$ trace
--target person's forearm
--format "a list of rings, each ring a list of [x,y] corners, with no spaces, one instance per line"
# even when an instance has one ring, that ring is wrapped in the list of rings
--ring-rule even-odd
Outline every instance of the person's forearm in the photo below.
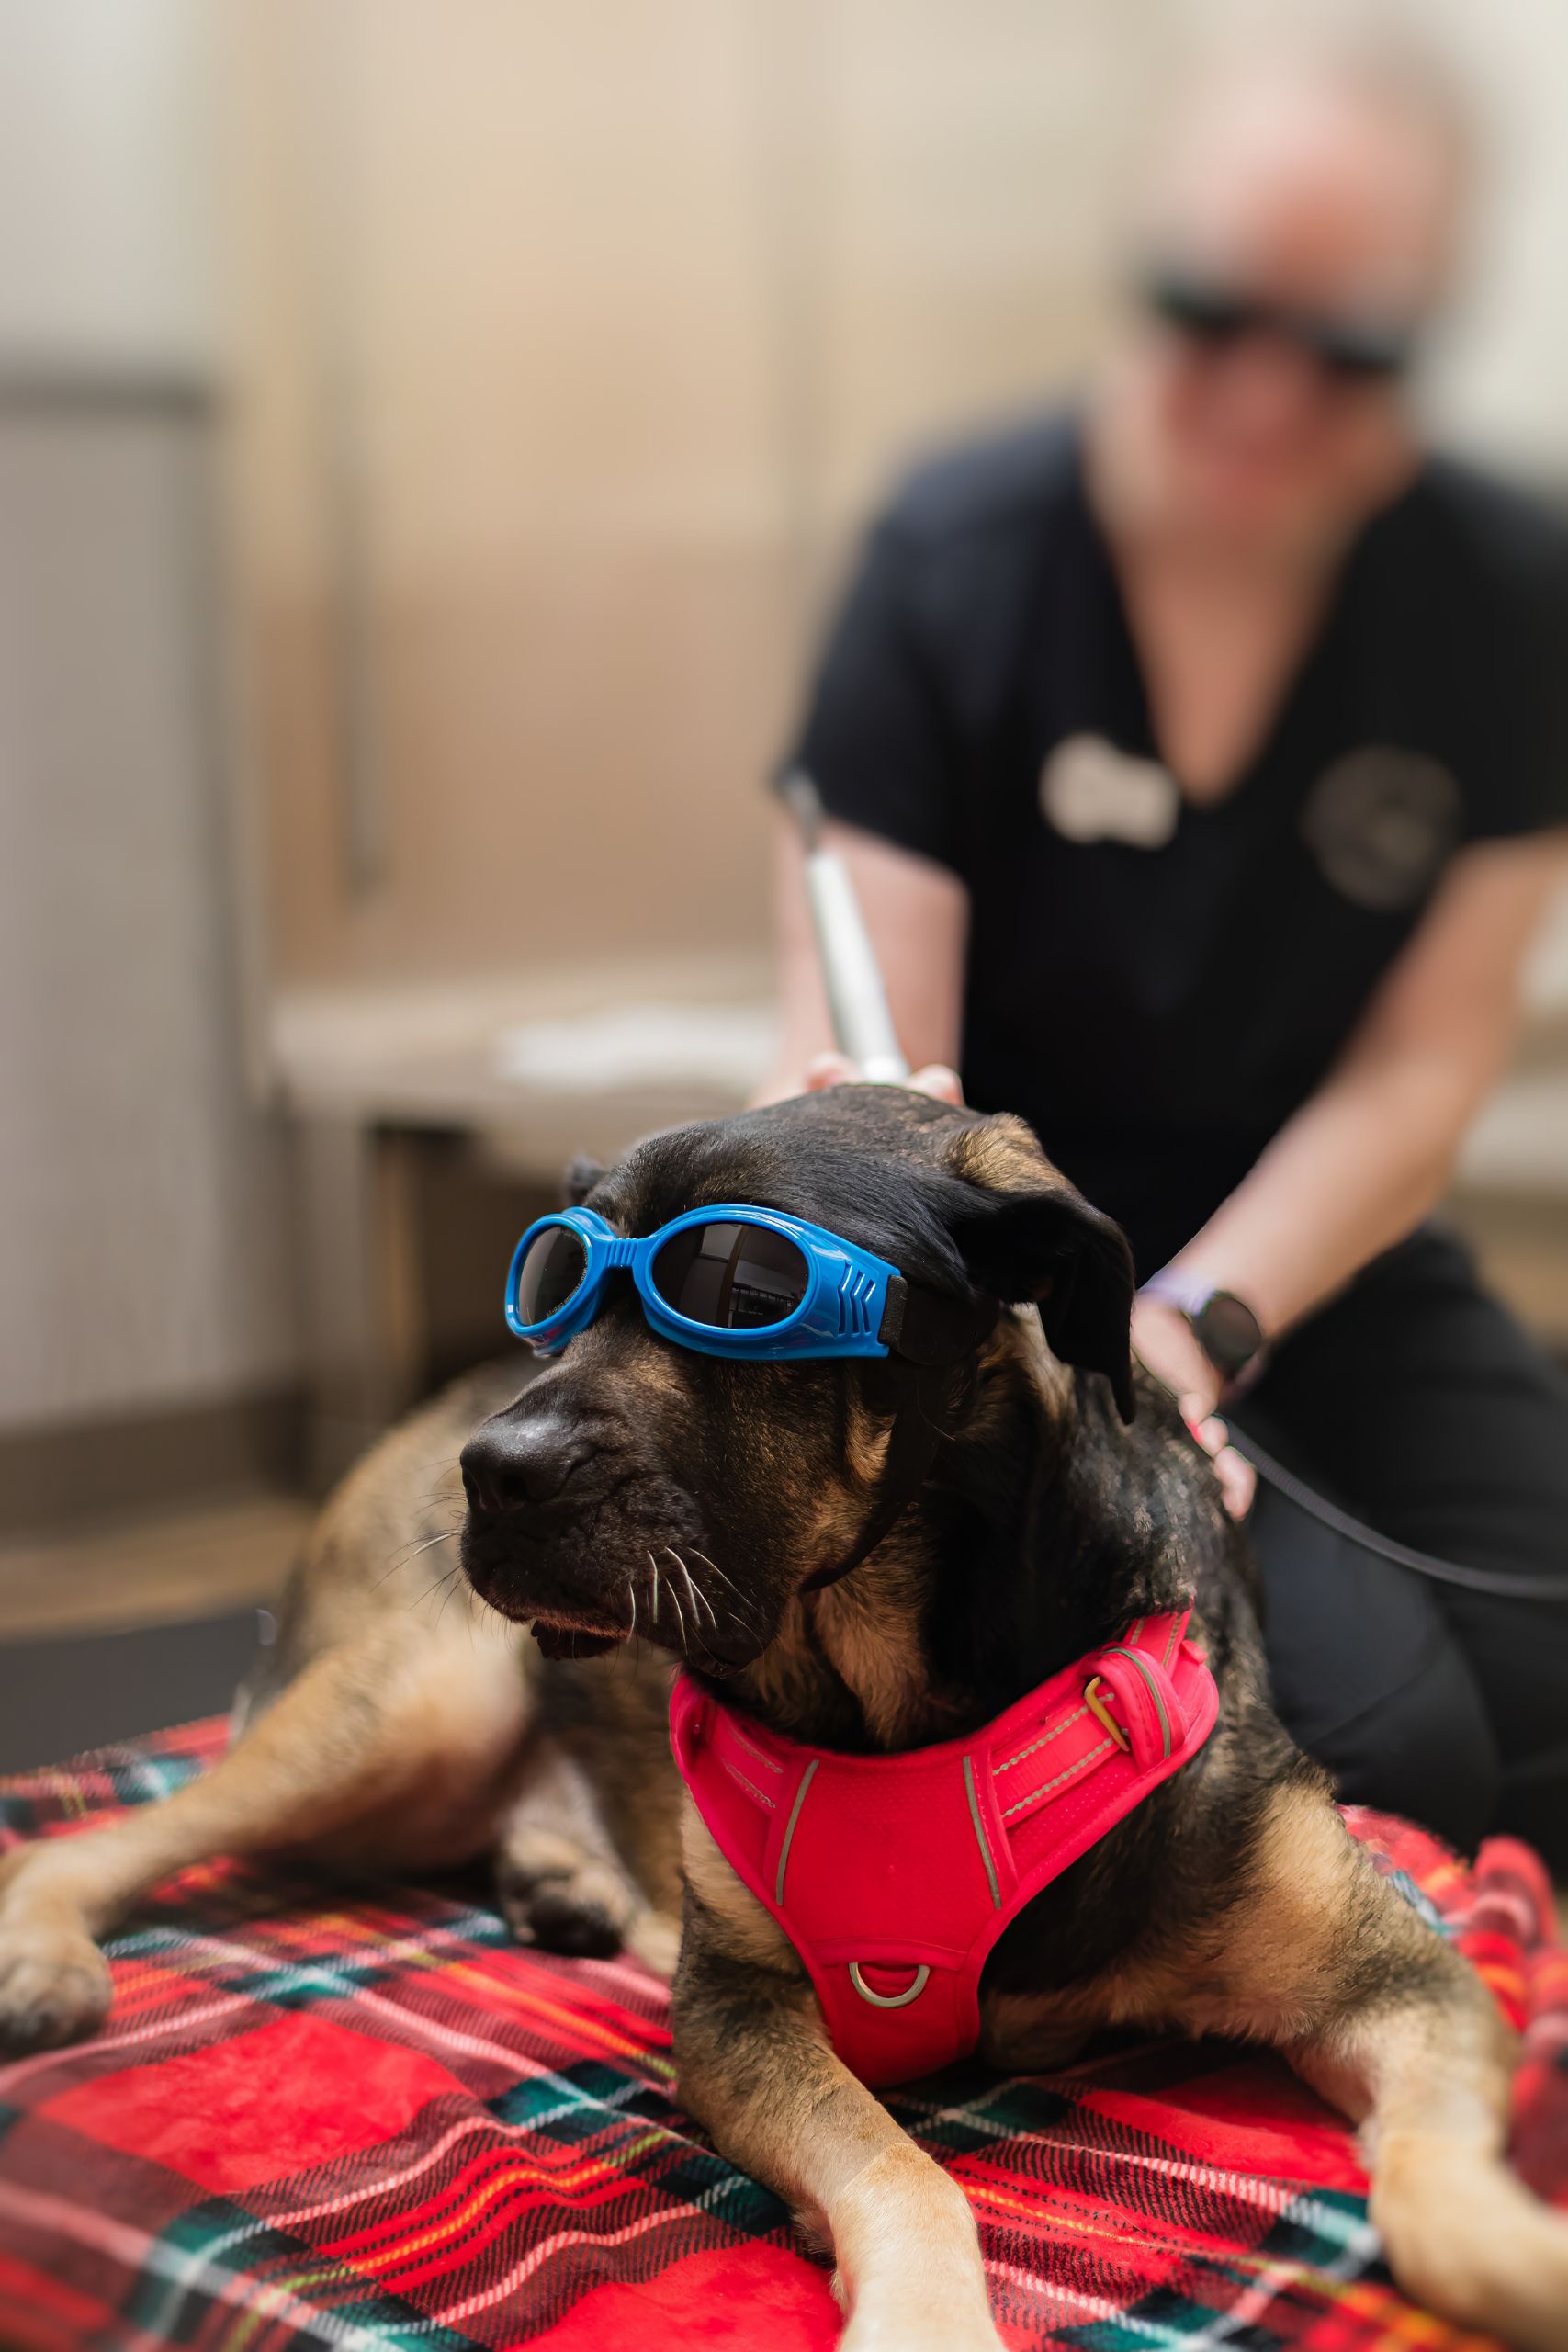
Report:
[[[1436,1204],[1446,1189],[1460,1144],[1492,1076],[1427,1054],[1392,1062],[1355,1061],[1336,1075],[1285,1125],[1246,1178],[1172,1262],[1246,1299],[1272,1338],[1334,1293],[1381,1251],[1404,1237]]]
[[[1251,1171],[1173,1261],[1182,1271],[1244,1298],[1271,1338],[1288,1329],[1413,1228],[1446,1190],[1463,1135],[1508,1061],[1519,1023],[1524,958],[1541,916],[1568,873],[1563,837],[1475,843],[1458,855],[1412,939],[1386,975],[1337,1066],[1314,1095],[1285,1124]],[[1179,1315],[1149,1299],[1139,1305],[1152,1348],[1168,1343]]]

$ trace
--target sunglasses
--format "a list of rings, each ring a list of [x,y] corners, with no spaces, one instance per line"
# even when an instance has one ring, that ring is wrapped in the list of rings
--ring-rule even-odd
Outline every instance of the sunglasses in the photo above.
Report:
[[[683,1348],[723,1358],[773,1361],[901,1356],[922,1366],[956,1363],[990,1330],[998,1316],[994,1299],[975,1307],[907,1282],[898,1270],[873,1253],[812,1223],[769,1208],[723,1204],[687,1211],[642,1238],[623,1238],[596,1211],[576,1207],[540,1218],[525,1230],[513,1254],[506,1284],[505,1315],[511,1331],[541,1353],[553,1353],[595,1321],[611,1272],[629,1272],[651,1329]]]
[[[1145,304],[1157,318],[1192,342],[1217,352],[1254,334],[1282,339],[1314,362],[1325,375],[1343,384],[1391,381],[1406,373],[1415,356],[1416,336],[1411,328],[1305,311],[1265,301],[1165,266],[1145,271],[1141,286]]]

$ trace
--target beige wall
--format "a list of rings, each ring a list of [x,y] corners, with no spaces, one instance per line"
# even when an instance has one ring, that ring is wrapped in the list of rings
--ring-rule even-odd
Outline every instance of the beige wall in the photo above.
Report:
[[[1145,11],[1122,3],[787,0],[604,0],[576,10],[486,0],[363,0],[333,12],[273,1],[250,12],[240,87],[246,238],[240,378],[247,391],[237,474],[271,819],[274,932],[285,977],[473,970],[581,953],[585,944],[744,944],[764,921],[762,775],[783,735],[814,616],[852,523],[895,458],[953,422],[1021,401],[1072,371],[1094,340],[1096,264],[1115,145],[1104,136],[1119,63]]]
[[[270,922],[282,977],[464,972],[555,958],[607,937],[625,946],[744,942],[764,920],[762,772],[781,740],[819,608],[855,522],[893,465],[930,436],[1072,383],[1100,343],[1116,187],[1187,22],[1238,13],[1163,0],[245,0],[235,54],[238,379],[244,394],[236,479],[271,842]],[[1544,228],[1568,225],[1568,153],[1554,135],[1568,68],[1568,18],[1543,0],[1435,0],[1499,126],[1496,197],[1483,226],[1472,331],[1455,336],[1434,403],[1446,430],[1547,463],[1568,458],[1568,318]]]

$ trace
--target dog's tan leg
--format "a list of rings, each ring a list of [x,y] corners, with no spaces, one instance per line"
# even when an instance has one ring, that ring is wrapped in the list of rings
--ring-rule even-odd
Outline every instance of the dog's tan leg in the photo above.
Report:
[[[1405,2293],[1461,2327],[1484,2330],[1528,2352],[1568,2352],[1568,2221],[1539,2203],[1504,2161],[1510,2046],[1495,2018],[1463,2015],[1452,2001],[1412,1999],[1359,2014],[1290,2054],[1303,2075],[1362,2126],[1372,2182],[1371,2209],[1393,2271]]]
[[[0,2046],[15,2051],[64,2041],[95,2028],[110,2004],[109,1971],[96,1945],[141,1894],[179,1869],[218,1854],[291,1853],[331,1866],[377,1871],[462,1861],[488,1844],[525,1727],[525,1692],[514,1639],[472,1629],[466,1620],[443,1636],[402,1624],[314,1657],[215,1769],[164,1803],[130,1811],[97,1830],[23,1847],[0,1862]]]
[[[831,2247],[848,2319],[841,2352],[999,2352],[999,2340],[990,2320],[975,2221],[962,2191],[901,2130],[883,2105],[832,2055],[809,1984],[718,1952],[694,1951],[690,1918],[675,1983],[675,2045],[681,2096],[730,2161],[784,2198],[807,2232]]]
[[[1362,2128],[1372,2184],[1371,2208],[1394,2276],[1406,2294],[1459,2326],[1492,2331],[1529,2352],[1568,2352],[1568,2222],[1540,2204],[1506,2167],[1503,2153],[1514,2042],[1479,1977],[1384,1882],[1321,1796],[1300,1789],[1280,1797],[1261,1844],[1253,1887],[1230,1917],[1223,1944],[1201,1969],[1188,2023],[1277,2041],[1302,2075]]]
[[[735,1880],[687,1808],[688,1900],[671,2008],[681,2098],[729,2159],[786,2200],[806,2230],[832,2249],[848,2323],[840,2352],[1001,2352],[990,2316],[975,2220],[961,2188],[897,2125],[875,2095],[852,2076],[831,2052],[814,1995],[789,1946],[765,1913]]]
[[[679,1922],[673,1916],[650,1905],[616,1850],[599,1800],[581,1763],[547,1737],[536,1743],[523,1788],[501,1828],[496,1848],[496,1892],[500,1907],[519,1941],[558,1952],[609,1955],[626,1945],[664,1976],[672,1973],[679,1942]]]

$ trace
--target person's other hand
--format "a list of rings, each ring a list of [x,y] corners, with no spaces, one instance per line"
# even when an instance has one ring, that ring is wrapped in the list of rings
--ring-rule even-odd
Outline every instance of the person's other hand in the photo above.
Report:
[[[1221,1380],[1183,1317],[1161,1302],[1139,1299],[1134,1306],[1132,1334],[1134,1352],[1176,1396],[1190,1432],[1212,1458],[1225,1505],[1233,1519],[1243,1520],[1250,1510],[1256,1491],[1256,1473],[1229,1443],[1227,1427],[1213,1412],[1220,1394]],[[858,1080],[858,1068],[849,1057],[832,1051],[815,1057],[804,1073],[807,1092]],[[910,1088],[961,1107],[964,1101],[958,1074],[945,1065],[931,1064],[913,1074],[908,1082]]]
[[[859,1082],[860,1074],[857,1066],[848,1057],[835,1051],[817,1056],[805,1070],[806,1091],[818,1091],[839,1084]],[[913,1073],[906,1082],[909,1089],[960,1107],[963,1103],[962,1085],[957,1074],[948,1066],[932,1063]]]
[[[1229,1443],[1227,1424],[1218,1417],[1195,1418],[1196,1398],[1182,1398],[1179,1407],[1193,1436],[1212,1459],[1224,1504],[1229,1515],[1237,1521],[1247,1519],[1255,1498],[1258,1476],[1250,1463]]]
[[[1256,1475],[1249,1464],[1229,1444],[1227,1425],[1214,1415],[1222,1382],[1183,1316],[1162,1301],[1139,1298],[1134,1305],[1132,1340],[1135,1354],[1176,1397],[1189,1430],[1213,1460],[1226,1507],[1235,1520],[1246,1518],[1256,1493]]]

